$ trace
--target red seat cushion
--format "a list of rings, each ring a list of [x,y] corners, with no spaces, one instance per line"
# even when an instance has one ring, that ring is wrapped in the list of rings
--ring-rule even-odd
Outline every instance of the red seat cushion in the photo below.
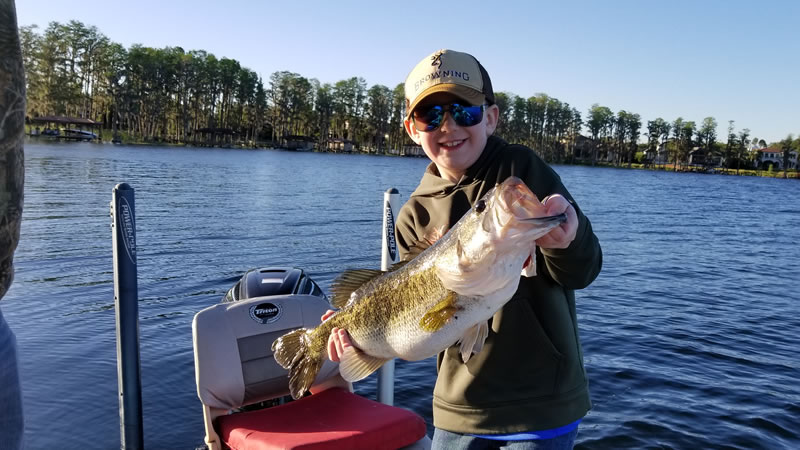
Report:
[[[233,450],[295,449],[394,449],[409,445],[421,439],[426,434],[426,425],[420,416],[407,410],[382,404],[338,388],[333,388],[280,406],[254,411],[234,414],[218,417],[217,427],[221,440]]]

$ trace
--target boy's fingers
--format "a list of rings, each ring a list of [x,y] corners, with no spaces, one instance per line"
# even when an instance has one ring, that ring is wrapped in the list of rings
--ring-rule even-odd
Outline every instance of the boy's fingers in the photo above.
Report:
[[[336,342],[338,334],[336,333],[337,329],[334,328],[331,333],[328,340],[327,346],[328,356],[331,361],[335,362],[339,362],[339,352],[337,348],[337,344]]]
[[[337,311],[331,310],[327,310],[321,317],[321,321],[323,322],[332,316]]]
[[[344,354],[346,347],[351,346],[350,342],[345,330],[341,329],[337,329],[335,341],[338,354],[340,356]]]
[[[338,329],[339,341],[340,341],[342,346],[342,350],[343,350],[348,347],[352,347],[353,345],[346,330],[342,329]]]
[[[567,248],[574,239],[577,231],[577,214],[574,207],[560,194],[555,194],[544,199],[547,215],[555,215],[563,213],[567,215],[567,221],[552,230],[546,235],[536,241],[537,245],[543,248]]]
[[[569,208],[571,206],[567,200],[562,195],[558,194],[553,194],[553,195],[546,197],[543,202],[545,206],[547,215],[557,215],[566,212]]]
[[[566,210],[568,221],[564,224],[567,235],[570,237],[570,241],[575,238],[578,226],[578,217],[574,207],[570,204]]]
[[[347,347],[352,347],[353,345],[346,330],[338,328],[333,328],[327,342],[327,350],[329,359],[334,362],[339,362],[341,356]]]

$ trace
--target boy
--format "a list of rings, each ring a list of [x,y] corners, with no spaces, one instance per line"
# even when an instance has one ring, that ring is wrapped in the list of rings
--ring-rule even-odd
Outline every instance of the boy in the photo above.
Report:
[[[464,364],[455,345],[439,354],[433,404],[434,431],[433,448],[572,448],[580,420],[591,407],[578,333],[574,291],[588,286],[600,272],[602,252],[590,224],[570,196],[557,174],[528,147],[509,144],[492,135],[500,118],[488,73],[472,55],[444,49],[421,60],[406,79],[405,90],[407,113],[404,123],[407,132],[432,160],[420,182],[398,215],[396,231],[401,257],[408,256],[411,247],[453,226],[485,192],[512,175],[521,178],[546,205],[548,215],[566,213],[568,221],[536,241],[537,276],[523,277],[513,298],[490,319],[490,332],[483,349]],[[335,329],[329,340],[329,356],[334,360],[351,344],[344,330]]]

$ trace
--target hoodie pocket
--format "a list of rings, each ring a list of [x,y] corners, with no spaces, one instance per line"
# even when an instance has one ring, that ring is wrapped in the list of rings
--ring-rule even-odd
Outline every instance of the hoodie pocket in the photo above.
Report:
[[[559,378],[564,357],[556,348],[546,334],[528,300],[523,296],[514,296],[492,320],[490,334],[492,338],[490,351],[478,377],[483,390],[491,385],[492,401],[496,405],[514,403],[524,400],[550,396],[558,392]]]
[[[491,320],[489,337],[483,350],[472,357],[467,364],[462,363],[457,346],[448,347],[445,358],[440,358],[439,372],[434,393],[437,401],[446,403],[455,408],[463,407],[492,408],[524,403],[536,399],[551,397],[559,392],[560,378],[564,364],[564,356],[555,347],[541,325],[526,296],[520,295],[512,298]]]
[[[560,361],[564,359],[564,355],[556,348],[542,326],[527,298],[512,298],[512,302],[516,302],[522,315],[525,317],[525,321],[529,324],[525,329],[529,337],[528,342],[540,347],[544,352],[556,361]]]

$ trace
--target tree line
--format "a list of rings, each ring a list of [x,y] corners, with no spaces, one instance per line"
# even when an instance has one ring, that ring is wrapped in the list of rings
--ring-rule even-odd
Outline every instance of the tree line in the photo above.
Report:
[[[354,77],[329,84],[286,71],[274,72],[266,81],[234,59],[221,58],[202,50],[186,51],[179,47],[153,48],[135,45],[127,49],[111,41],[94,27],[74,20],[66,24],[53,22],[40,34],[36,25],[21,27],[22,48],[27,79],[27,116],[31,118],[52,115],[86,118],[98,121],[114,133],[123,132],[134,139],[147,141],[190,142],[197,139],[197,130],[216,131],[226,130],[235,134],[238,141],[250,143],[265,141],[277,143],[288,135],[315,137],[322,145],[329,139],[351,140],[367,147],[382,148],[401,146],[405,143],[401,125],[404,102],[402,87],[390,88],[378,84],[369,88],[364,78]]]
[[[74,20],[64,24],[52,22],[41,33],[36,25],[21,27],[22,49],[27,78],[28,118],[61,115],[99,120],[115,136],[121,133],[134,140],[162,142],[197,143],[202,133],[225,132],[244,145],[278,145],[289,136],[311,139],[324,149],[330,140],[349,140],[360,150],[382,152],[413,144],[402,129],[405,103],[402,82],[392,88],[378,84],[369,87],[362,77],[354,77],[329,84],[288,71],[273,72],[267,80],[237,61],[200,50],[186,51],[180,47],[151,48],[135,44],[127,49],[111,41],[96,28]],[[639,114],[622,110],[615,113],[607,106],[592,105],[584,117],[579,110],[545,93],[526,98],[499,91],[495,96],[502,115],[496,133],[507,140],[529,145],[550,162],[602,161],[618,165],[645,162],[660,149],[675,165],[686,163],[691,150],[699,147],[731,164],[748,167],[754,164],[749,147],[766,147],[765,141],[751,138],[748,128],[737,132],[730,120],[726,143],[717,142],[715,118],[707,117],[699,124],[679,118],[671,122],[658,118],[644,124]],[[800,139],[788,138],[787,151],[800,148]],[[584,128],[590,137],[580,134]]]

